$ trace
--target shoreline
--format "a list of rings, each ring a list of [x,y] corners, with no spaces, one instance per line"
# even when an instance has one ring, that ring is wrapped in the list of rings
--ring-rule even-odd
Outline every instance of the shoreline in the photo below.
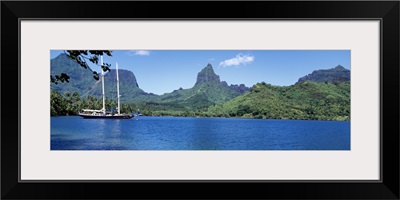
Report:
[[[307,121],[325,121],[344,122],[349,122],[352,120],[339,120],[321,119],[295,119],[279,118],[281,119],[275,118],[263,118],[245,117],[226,117],[208,116],[185,116],[167,115],[143,115],[140,117],[176,117],[195,118],[217,118],[236,119],[245,119],[264,120],[288,120]],[[80,116],[78,115],[59,115],[57,116],[49,116],[52,117],[56,117],[75,116]],[[138,117],[133,117],[136,118]]]

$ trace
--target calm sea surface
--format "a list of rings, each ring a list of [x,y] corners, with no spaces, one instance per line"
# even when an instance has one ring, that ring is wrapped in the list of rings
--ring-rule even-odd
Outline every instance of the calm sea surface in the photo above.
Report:
[[[78,116],[66,116],[64,117],[51,117],[51,150],[350,150],[350,122],[322,121],[282,120],[271,120],[224,118],[201,118],[179,117],[141,117],[125,120],[82,119]]]

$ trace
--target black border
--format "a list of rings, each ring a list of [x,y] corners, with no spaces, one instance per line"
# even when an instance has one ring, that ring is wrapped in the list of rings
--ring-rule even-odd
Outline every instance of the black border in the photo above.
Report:
[[[57,2],[47,1],[1,1],[1,71],[1,123],[1,199],[119,199],[123,198],[148,199],[164,199],[168,198],[177,199],[193,199],[212,198],[241,199],[261,198],[276,199],[399,199],[399,14],[400,3],[396,1],[355,1],[351,2],[337,1],[286,1],[282,2],[266,1],[243,2],[239,1],[229,2],[225,1],[217,2],[157,1],[147,2],[129,1],[109,2],[103,1],[95,2],[61,1]],[[69,182],[49,183],[20,183],[18,175],[18,133],[20,129],[18,124],[19,102],[19,53],[19,22],[20,18],[29,19],[96,19],[100,18],[139,19],[211,19],[300,19],[381,19],[382,24],[381,79],[381,132],[384,136],[381,138],[382,152],[381,162],[383,178],[381,182],[337,182],[327,183],[305,182],[215,182],[208,181],[202,182],[164,182],[106,183],[84,182],[73,183]],[[14,109],[18,107],[18,112]]]
[[[215,180],[211,179],[204,180],[198,179],[189,180],[181,179],[173,179],[164,180],[166,179],[138,180],[120,180],[116,179],[104,180],[100,179],[76,180],[21,180],[21,132],[19,128],[18,137],[19,153],[18,164],[19,170],[18,179],[20,183],[63,183],[69,182],[74,183],[80,182],[87,183],[99,183],[103,182],[114,183],[141,183],[146,182],[150,183],[171,182],[184,182],[188,183],[193,182],[216,182],[221,183],[244,182],[248,183],[251,182],[274,183],[278,182],[283,183],[328,183],[381,183],[383,175],[381,170],[379,174],[379,180],[364,180],[360,179],[344,180],[327,179],[325,180],[294,180],[290,179],[284,180],[265,180],[243,179],[239,180],[219,179]],[[187,18],[183,19],[175,18],[117,18],[110,19],[98,18],[86,18],[83,20],[92,21],[137,21],[192,21],[243,21],[289,21],[350,21],[374,21],[379,22],[380,28],[379,26],[380,35],[382,35],[383,22],[381,18],[365,18],[361,19],[359,18],[355,19],[351,18],[332,18],[328,19],[318,18],[313,19],[307,18],[276,18],[272,19],[266,18],[253,18],[249,19],[223,18],[214,19],[202,18]],[[51,18],[53,19],[33,18],[19,18],[19,34],[21,29],[21,21],[82,21],[81,19],[69,18],[59,19]],[[383,83],[382,74],[382,60],[379,61],[379,72],[380,80],[379,78],[380,90],[380,99],[379,103],[382,102],[382,87]],[[382,169],[382,142],[380,139],[379,144],[379,169]],[[19,49],[19,58],[18,79],[20,84],[21,72],[21,49]],[[21,87],[19,84],[18,93],[19,97],[18,108],[21,108],[20,99],[21,91]],[[18,127],[21,128],[21,113],[18,117]],[[382,37],[380,37],[379,48],[382,49]],[[382,130],[380,130],[379,138],[382,138]],[[19,45],[20,47],[21,38],[19,35]],[[383,57],[381,51],[379,57]],[[381,125],[379,129],[382,129]]]

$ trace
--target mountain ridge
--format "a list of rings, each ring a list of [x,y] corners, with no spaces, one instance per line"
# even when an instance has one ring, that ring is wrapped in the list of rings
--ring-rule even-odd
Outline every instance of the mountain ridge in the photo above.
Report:
[[[331,69],[314,70],[312,73],[300,78],[298,82],[290,86],[273,86],[264,82],[255,84],[250,89],[243,84],[233,85],[221,80],[220,76],[216,74],[211,64],[207,64],[197,75],[196,81],[192,88],[184,89],[180,88],[171,92],[160,95],[145,92],[140,88],[135,75],[131,70],[119,69],[121,102],[127,103],[134,108],[139,108],[147,115],[201,116],[230,117],[239,117],[283,119],[339,120],[350,120],[350,71],[339,65]],[[96,97],[100,100],[102,93],[101,81],[96,81],[91,71],[83,68],[65,55],[60,55],[55,58],[51,59],[51,74],[55,75],[65,71],[70,77],[70,83],[51,84],[51,89],[62,93],[69,92],[69,93],[78,92],[79,95]],[[105,84],[106,100],[117,100],[117,94],[116,69],[112,69],[104,75]],[[79,110],[79,103],[71,106]]]
[[[350,70],[347,69],[340,65],[330,69],[326,69],[314,70],[312,73],[302,77],[295,83],[297,84],[306,81],[321,82],[336,83],[334,84],[342,83],[348,81],[350,81]]]
[[[331,120],[346,121],[350,120],[350,82],[345,82],[337,84],[316,82],[309,81],[305,81],[300,83],[289,86],[274,86],[270,84],[262,83],[257,83],[251,88],[250,92],[232,99],[222,104],[210,106],[205,114],[206,116],[229,117],[242,117],[253,118],[276,119],[290,119],[313,120]]]
[[[170,103],[185,107],[187,108],[192,107],[191,105],[197,105],[195,106],[196,109],[205,108],[215,104],[221,103],[238,96],[244,93],[242,93],[237,91],[228,86],[225,82],[221,82],[220,77],[216,75],[211,64],[209,64],[201,70],[197,75],[196,82],[193,87],[186,89],[181,88],[172,92],[163,94],[158,97],[158,99],[154,99],[155,102],[159,102]]]
[[[191,103],[203,107],[212,105],[223,102],[245,93],[250,89],[243,84],[237,85],[229,85],[224,81],[221,82],[220,77],[215,73],[211,64],[209,64],[198,73],[195,85],[187,89],[180,89],[161,95],[156,95],[152,93],[147,93],[141,89],[133,72],[125,69],[119,69],[120,88],[121,102],[138,102],[136,101],[153,102],[176,103],[190,107]],[[71,78],[71,83],[51,84],[51,88],[61,93],[70,92],[68,93],[78,92],[79,95],[87,96],[88,95],[101,98],[102,93],[101,79],[97,81],[93,79],[93,75],[91,71],[83,68],[69,59],[65,54],[61,54],[55,58],[51,59],[51,74],[53,75],[57,72],[62,72],[64,69]],[[104,74],[105,90],[105,95],[106,99],[116,99],[116,83],[116,73],[115,69],[112,69]]]
[[[252,109],[251,106],[261,105],[268,107],[268,103],[275,103],[278,105],[283,105],[278,99],[288,104],[284,105],[289,108],[294,105],[298,106],[293,109],[303,113],[301,116],[307,116],[308,109],[298,105],[291,98],[296,100],[302,102],[300,95],[307,99],[320,98],[319,106],[326,105],[320,102],[328,102],[331,100],[347,102],[347,96],[339,96],[348,94],[350,84],[341,85],[341,84],[350,82],[350,71],[339,65],[334,68],[326,70],[314,70],[312,73],[300,78],[296,84],[289,86],[265,86],[265,83],[254,84],[251,88],[245,86],[244,84],[230,85],[225,81],[221,81],[220,76],[216,74],[211,64],[207,64],[197,75],[196,81],[192,88],[184,89],[180,88],[171,92],[161,95],[157,95],[146,92],[140,88],[135,75],[131,70],[119,69],[121,102],[133,104],[142,103],[143,107],[147,107],[156,110],[166,110],[170,109],[191,111],[208,109],[211,116],[218,116],[217,105],[223,105],[224,115],[232,116],[245,116],[250,115],[254,117],[259,116],[259,111]],[[66,55],[61,55],[51,60],[51,75],[62,72],[66,72],[71,78],[70,83],[51,84],[51,88],[61,93],[77,91],[79,95],[89,95],[94,97],[101,98],[102,93],[101,86],[101,80],[97,81],[93,79],[93,75],[91,71],[83,68],[72,60],[68,59]],[[117,100],[116,90],[117,86],[115,69],[111,69],[109,72],[105,73],[105,85],[106,99]],[[235,102],[247,102],[243,104],[247,108],[239,107],[238,103],[233,107],[225,105],[231,105]],[[341,118],[346,119],[347,115],[336,111],[332,111],[332,119],[335,113],[340,114]],[[334,92],[338,90],[329,85],[338,85],[341,93]],[[266,98],[267,101],[258,100],[257,98]],[[259,95],[259,92],[271,95]],[[329,95],[329,91],[336,95],[336,96]],[[293,88],[287,91],[283,88]],[[252,105],[249,102],[257,102]],[[276,116],[276,113],[268,117]],[[313,93],[309,91],[316,89]]]
[[[64,82],[64,83],[60,82],[57,84],[51,84],[51,88],[57,91],[62,93],[69,92],[78,92],[79,95],[83,95],[89,91],[90,89],[89,85],[93,85],[96,81],[93,77],[93,72],[92,74],[90,67],[89,69],[85,69],[73,60],[67,57],[67,56],[64,52],[56,57],[50,60],[50,74],[54,76],[63,73],[69,74],[70,78],[69,83]]]

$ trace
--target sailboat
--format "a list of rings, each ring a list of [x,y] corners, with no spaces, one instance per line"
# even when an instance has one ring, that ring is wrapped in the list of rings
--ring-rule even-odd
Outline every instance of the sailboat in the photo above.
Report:
[[[103,106],[101,110],[85,109],[81,110],[83,111],[77,114],[85,119],[130,119],[134,117],[134,113],[128,114],[124,113],[120,113],[120,99],[121,95],[119,93],[119,82],[118,67],[118,63],[116,63],[116,67],[117,85],[117,96],[118,102],[117,113],[111,112],[106,112],[105,105],[105,101],[104,80],[104,72],[102,69],[102,92]],[[101,63],[103,63],[103,58],[101,55]]]

